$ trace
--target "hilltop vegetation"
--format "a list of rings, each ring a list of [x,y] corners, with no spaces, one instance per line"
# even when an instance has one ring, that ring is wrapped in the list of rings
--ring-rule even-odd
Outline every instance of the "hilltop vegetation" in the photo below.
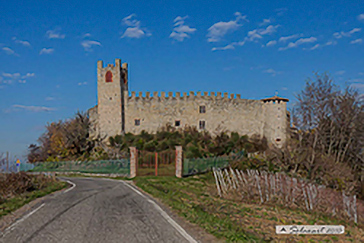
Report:
[[[207,132],[200,132],[194,127],[187,127],[177,130],[173,127],[167,125],[155,134],[151,134],[144,131],[136,135],[129,133],[110,137],[108,143],[102,142],[100,138],[94,139],[90,138],[89,130],[90,122],[87,114],[78,112],[75,117],[69,120],[51,123],[46,126],[46,131],[38,140],[40,145],[33,144],[29,146],[28,160],[31,162],[54,161],[85,160],[99,160],[114,159],[128,157],[128,153],[129,147],[133,146],[140,150],[144,150],[152,152],[158,152],[168,150],[175,150],[175,145],[181,145],[184,149],[184,154],[186,158],[213,157],[244,151],[251,152],[262,151],[266,149],[267,145],[266,141],[254,137],[249,139],[248,136],[242,136],[235,132],[229,134],[226,132],[222,132],[216,136],[213,136]]]
[[[91,139],[89,132],[90,122],[87,114],[78,112],[73,119],[51,123],[46,126],[46,132],[38,139],[39,145],[30,144],[28,158],[29,162],[44,161],[92,160],[123,158],[128,156],[128,147],[133,146],[140,150],[154,151],[173,150],[175,145],[182,145],[186,158],[206,157],[226,155],[243,151],[247,153],[254,153],[254,158],[244,158],[239,161],[235,161],[232,166],[242,169],[248,168],[283,172],[317,182],[338,190],[342,190],[364,196],[364,116],[363,95],[350,85],[343,89],[333,83],[329,76],[316,74],[313,80],[308,79],[304,88],[297,96],[297,102],[291,111],[293,129],[289,131],[290,137],[282,149],[269,148],[264,138],[258,138],[243,136],[237,133],[222,132],[214,136],[206,132],[198,132],[194,127],[187,127],[181,130],[177,130],[170,126],[166,126],[155,134],[150,134],[144,131],[140,134],[134,135],[129,133],[109,138],[108,144],[101,142],[100,138]]]

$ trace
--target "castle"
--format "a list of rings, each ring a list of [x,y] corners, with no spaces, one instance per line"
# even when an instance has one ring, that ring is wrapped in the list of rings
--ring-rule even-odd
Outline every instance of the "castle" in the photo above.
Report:
[[[128,133],[138,134],[143,130],[152,133],[168,124],[180,129],[186,125],[196,126],[199,131],[205,130],[214,135],[222,131],[237,132],[242,135],[265,137],[270,145],[281,147],[286,141],[290,124],[290,116],[286,104],[289,100],[276,96],[260,100],[242,99],[239,94],[235,95],[226,93],[222,96],[221,92],[213,93],[201,92],[175,93],[155,92],[151,96],[150,92],[136,94],[128,91],[128,63],[121,63],[121,59],[115,59],[115,65],[109,63],[105,68],[102,61],[97,61],[97,89],[98,104],[88,111],[92,127],[91,135],[103,138]]]

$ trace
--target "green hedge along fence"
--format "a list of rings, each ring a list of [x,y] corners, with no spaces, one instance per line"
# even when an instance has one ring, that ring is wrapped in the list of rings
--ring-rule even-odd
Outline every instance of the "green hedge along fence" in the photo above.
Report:
[[[50,172],[72,172],[89,173],[112,174],[121,174],[130,175],[130,159],[123,159],[121,160],[112,160],[90,161],[72,161],[50,162],[40,162],[36,163],[32,171],[37,172],[41,172],[45,171]]]
[[[185,159],[183,161],[183,176],[187,176],[206,172],[212,170],[212,168],[224,168],[228,166],[231,158],[227,157],[212,157],[210,158],[205,158]]]

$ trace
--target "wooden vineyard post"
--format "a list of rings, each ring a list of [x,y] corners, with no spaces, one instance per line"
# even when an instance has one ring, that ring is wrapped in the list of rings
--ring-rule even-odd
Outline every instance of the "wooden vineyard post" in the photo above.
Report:
[[[158,154],[159,153],[155,152],[155,176],[159,175],[158,174]]]

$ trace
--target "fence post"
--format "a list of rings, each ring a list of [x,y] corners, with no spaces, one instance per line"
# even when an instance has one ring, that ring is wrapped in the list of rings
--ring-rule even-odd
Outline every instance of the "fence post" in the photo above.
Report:
[[[155,176],[159,175],[158,174],[158,154],[159,153],[155,152]]]
[[[137,156],[136,147],[129,147],[130,151],[130,178],[132,178],[136,177],[136,171],[137,163],[136,165]]]
[[[183,174],[183,169],[182,152],[182,146],[175,146],[176,150],[176,156],[175,160],[176,168],[176,177],[178,178],[182,178]]]

